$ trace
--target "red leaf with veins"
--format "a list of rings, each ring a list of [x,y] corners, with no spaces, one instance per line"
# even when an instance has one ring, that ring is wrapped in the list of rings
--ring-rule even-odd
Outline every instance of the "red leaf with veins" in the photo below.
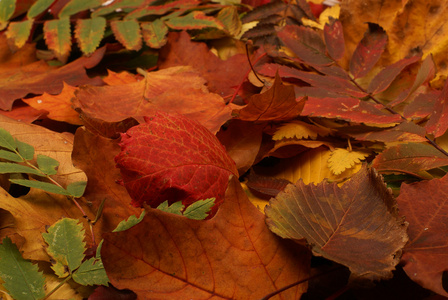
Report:
[[[123,183],[131,197],[133,206],[140,206],[144,203],[154,207],[168,199],[170,203],[181,200],[186,207],[197,200],[215,197],[216,201],[211,213],[213,215],[223,200],[229,176],[233,174],[238,176],[238,172],[234,163],[216,137],[202,125],[179,114],[169,114],[162,112],[157,112],[153,116],[145,117],[146,123],[133,127],[122,135],[121,150],[120,154],[116,156],[115,160],[123,178]]]
[[[329,23],[325,24],[324,29],[324,36],[328,53],[332,58],[336,60],[340,60],[344,56],[345,50],[345,43],[344,39],[342,23],[338,20],[330,17]]]
[[[363,77],[371,70],[379,59],[385,48],[387,43],[387,34],[378,24],[368,23],[369,27],[368,31],[364,35],[363,39],[361,41],[358,45],[351,59],[350,64],[350,71],[355,79]]]

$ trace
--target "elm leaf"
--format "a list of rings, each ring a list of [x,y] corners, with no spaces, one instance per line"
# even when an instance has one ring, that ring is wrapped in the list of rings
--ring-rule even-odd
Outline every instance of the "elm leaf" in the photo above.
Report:
[[[67,272],[72,272],[80,266],[84,257],[85,246],[84,237],[84,229],[82,224],[80,224],[78,220],[67,218],[63,218],[51,226],[47,231],[47,233],[43,233],[42,235],[45,241],[49,246],[47,249],[47,253],[56,261],[56,265],[53,269],[63,266],[68,268]],[[56,272],[58,276],[62,277],[60,273]]]
[[[399,261],[401,251],[408,239],[406,232],[407,223],[398,215],[395,200],[381,178],[373,169],[368,170],[365,166],[347,182],[340,187],[335,183],[322,182],[316,185],[312,184],[306,186],[301,179],[295,184],[290,184],[274,198],[270,202],[269,206],[265,206],[266,221],[270,229],[279,236],[297,241],[305,238],[314,254],[334,261],[349,267],[354,277],[361,277],[373,280],[385,279],[393,276],[392,272]]]
[[[39,272],[38,266],[23,258],[16,245],[11,242],[10,238],[5,237],[2,244],[0,246],[0,277],[3,281],[2,285],[14,299],[22,299],[26,300],[31,299],[42,299],[45,295],[45,291],[44,287],[45,283],[45,279],[42,272]]]

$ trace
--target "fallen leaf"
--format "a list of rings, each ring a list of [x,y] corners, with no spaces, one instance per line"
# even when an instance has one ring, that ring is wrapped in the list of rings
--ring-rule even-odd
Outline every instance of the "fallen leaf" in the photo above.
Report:
[[[38,110],[44,110],[48,112],[47,117],[53,120],[70,123],[76,125],[82,125],[79,115],[72,107],[71,99],[74,95],[76,88],[68,85],[64,81],[63,88],[60,94],[56,95],[52,95],[45,93],[43,95],[30,98],[26,98],[22,100],[32,107]]]
[[[204,127],[198,123],[178,114],[169,114],[162,112],[158,112],[145,118],[146,123],[133,127],[122,135],[121,146],[121,152],[116,156],[115,160],[123,178],[123,183],[131,197],[133,206],[141,206],[145,203],[155,208],[167,199],[170,203],[182,200],[186,207],[196,201],[214,197],[216,199],[210,215],[214,215],[224,199],[224,195],[229,175],[239,175],[235,164],[227,154],[217,138]]]
[[[430,117],[428,122],[425,127],[427,132],[437,137],[441,136],[447,131],[448,127],[448,80],[447,80],[443,89],[441,93],[437,99],[435,104],[434,109]]]
[[[446,174],[443,178],[437,179],[410,184],[403,184],[397,200],[401,214],[405,215],[409,225],[408,229],[409,241],[404,250],[402,261],[405,271],[409,277],[420,285],[437,293],[448,298],[448,293],[443,286],[443,280],[444,274],[448,268],[448,224],[446,216],[448,213],[448,177]]]
[[[205,43],[192,42],[189,34],[183,31],[179,33],[173,32],[169,32],[167,45],[162,48],[159,57],[159,68],[163,69],[175,66],[192,66],[206,81],[210,92],[217,93],[222,97],[226,97],[231,95],[235,92],[235,88],[244,80],[245,72],[251,70],[245,54],[238,54],[231,57],[224,61],[220,59],[210,51]]]
[[[68,64],[58,68],[49,66],[46,62],[42,61],[29,62],[24,65],[18,65],[12,66],[7,64],[6,68],[0,68],[0,88],[2,92],[0,95],[0,109],[5,110],[11,110],[13,104],[15,100],[25,97],[28,93],[41,94],[45,93],[54,94],[59,94],[63,88],[63,82],[73,86],[85,84],[98,85],[102,84],[101,78],[89,78],[86,73],[86,68],[93,68],[102,58],[106,49],[103,47],[89,57],[82,57]],[[13,57],[9,59],[16,61]]]
[[[314,140],[319,136],[323,137],[328,135],[331,133],[331,129],[319,127],[315,125],[296,120],[294,120],[279,127],[273,136],[273,140],[277,140],[288,139],[292,138],[301,139],[305,138],[306,139],[310,138]]]
[[[345,50],[345,43],[344,39],[342,23],[338,20],[333,18],[330,18],[328,23],[325,24],[324,29],[324,35],[327,51],[331,58],[335,60],[340,60],[344,56]]]
[[[346,149],[338,148],[333,151],[328,161],[331,171],[336,175],[342,174],[345,170],[353,168],[356,165],[361,163],[361,161],[365,159],[369,154],[369,152],[361,151],[354,150],[350,151]]]
[[[112,284],[119,289],[125,288],[133,290],[140,299],[170,298],[175,299],[206,299],[210,298],[221,299],[258,299],[282,287],[308,277],[310,254],[302,247],[294,247],[278,239],[269,231],[264,222],[264,217],[248,200],[237,179],[233,178],[229,183],[225,200],[219,212],[213,219],[206,221],[197,221],[149,208],[142,222],[126,231],[106,234],[101,254],[106,271]],[[280,293],[278,299],[298,299],[305,291],[308,284],[304,283]]]
[[[377,156],[375,158],[372,162],[372,167],[376,169],[380,172],[398,172],[411,174],[415,176],[419,176],[418,172],[448,165],[448,157],[443,154],[431,145],[420,143],[407,143],[405,144],[401,144],[387,148]]]
[[[248,99],[248,104],[243,108],[234,110],[234,114],[236,114],[239,119],[246,121],[267,121],[274,120],[279,121],[288,120],[298,116],[301,112],[305,103],[305,100],[296,101],[293,87],[283,84],[279,76],[277,74],[273,85],[265,92],[261,94],[255,94]]]
[[[350,126],[340,129],[340,131],[358,140],[363,141],[380,141],[386,143],[414,142],[423,142],[427,141],[425,137],[425,130],[423,127],[419,126],[412,122],[403,122],[394,127],[385,129],[381,128],[374,128],[370,127],[366,128],[356,128],[356,126]]]
[[[266,221],[270,229],[279,236],[297,241],[306,239],[314,254],[334,261],[349,267],[353,277],[360,277],[373,280],[388,279],[393,277],[392,272],[399,261],[401,251],[408,239],[406,232],[407,225],[398,215],[395,201],[390,191],[375,171],[364,167],[340,188],[334,183],[323,182],[316,185],[305,185],[300,179],[295,185],[291,184],[270,201],[270,205],[265,207]]]
[[[148,73],[144,80],[110,86],[86,86],[79,88],[73,101],[74,106],[82,111],[87,117],[102,120],[108,122],[119,122],[131,117],[143,122],[143,116],[151,114],[156,110],[160,110],[173,113],[180,113],[199,122],[213,132],[217,132],[223,123],[231,118],[231,110],[220,96],[209,92],[205,85],[205,80],[191,67],[181,66]],[[127,76],[124,81],[130,81]],[[172,89],[175,82],[176,89]]]

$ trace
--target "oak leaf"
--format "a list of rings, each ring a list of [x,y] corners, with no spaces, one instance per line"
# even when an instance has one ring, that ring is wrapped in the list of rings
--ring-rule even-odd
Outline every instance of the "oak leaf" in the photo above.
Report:
[[[305,185],[300,179],[295,185],[291,184],[270,201],[270,205],[265,207],[266,221],[270,229],[279,236],[297,241],[305,238],[315,255],[321,256],[349,267],[354,278],[359,277],[374,280],[393,278],[392,272],[398,262],[401,251],[408,239],[406,232],[407,225],[398,214],[395,201],[390,191],[373,169],[368,170],[365,166],[340,188],[334,183],[323,182],[316,185]]]
[[[133,200],[132,205],[141,206],[145,203],[155,208],[167,199],[170,203],[180,201],[186,206],[198,200],[216,197],[215,205],[212,209],[211,216],[215,213],[224,200],[224,195],[229,175],[239,175],[235,164],[227,154],[217,138],[209,131],[198,123],[178,114],[169,114],[162,112],[158,112],[153,115],[145,117],[146,123],[133,127],[122,135],[121,146],[121,152],[116,156],[115,160],[123,178],[123,183]]]
[[[290,244],[285,244],[269,231],[264,222],[264,217],[248,200],[237,179],[233,178],[229,183],[224,203],[215,217],[207,221],[197,221],[149,208],[143,221],[126,231],[106,234],[101,254],[106,271],[112,284],[119,289],[127,288],[135,292],[139,299],[153,299],[157,298],[170,299],[258,299],[275,290],[307,277],[309,270],[309,253],[302,247],[295,248]],[[298,299],[305,292],[306,284],[302,284],[281,293],[277,299]]]
[[[403,184],[400,190],[400,194],[397,198],[398,205],[401,213],[406,216],[407,221],[410,223],[408,229],[409,241],[404,249],[402,260],[404,270],[410,278],[422,286],[435,292],[443,296],[448,297],[448,292],[443,288],[442,278],[448,267],[448,224],[446,216],[448,212],[448,176],[446,175],[440,179],[436,179],[410,184]]]

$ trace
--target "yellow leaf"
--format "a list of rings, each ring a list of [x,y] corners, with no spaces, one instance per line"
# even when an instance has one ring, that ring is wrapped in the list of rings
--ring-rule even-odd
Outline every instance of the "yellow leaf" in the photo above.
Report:
[[[255,206],[264,214],[264,207],[269,204],[269,199],[265,199],[258,197],[252,193],[250,189],[247,187],[246,182],[242,182],[241,185],[243,188],[251,203]]]
[[[327,8],[320,14],[319,19],[319,23],[321,24],[325,24],[329,22],[329,18],[331,17],[335,19],[339,19],[340,11],[340,5],[338,4],[331,7]]]
[[[272,140],[280,140],[288,138],[295,138],[300,139],[307,138],[316,139],[318,135],[321,136],[326,136],[331,133],[331,129],[326,129],[310,124],[300,121],[293,121],[287,124],[280,127],[275,133]]]
[[[346,149],[339,148],[332,152],[330,157],[328,160],[328,164],[332,172],[336,175],[342,174],[345,170],[353,168],[356,165],[360,165],[362,160],[366,158],[370,154],[363,151],[350,151]]]

